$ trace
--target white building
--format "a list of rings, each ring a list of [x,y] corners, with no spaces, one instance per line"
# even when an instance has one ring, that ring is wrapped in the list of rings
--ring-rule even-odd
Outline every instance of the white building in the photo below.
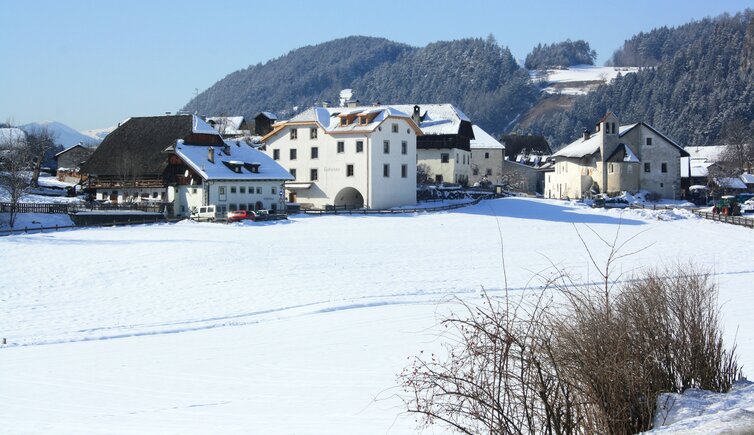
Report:
[[[503,166],[505,159],[505,145],[501,143],[477,125],[473,125],[474,139],[470,140],[471,160],[471,175],[468,183],[473,184],[478,182],[487,181],[491,183],[500,184],[503,178]]]
[[[409,114],[392,106],[333,108],[313,107],[287,121],[276,123],[271,131],[263,139],[266,143],[266,153],[290,172],[296,181],[286,183],[288,200],[312,208],[338,207],[382,209],[416,203],[416,155],[417,137],[423,133]]]
[[[289,173],[263,152],[242,141],[226,140],[223,147],[195,145],[179,140],[170,151],[186,166],[184,173],[179,175],[175,193],[175,213],[179,216],[188,216],[192,210],[204,205],[215,205],[218,217],[225,217],[228,211],[239,210],[255,210],[266,209],[272,211],[285,210],[284,182],[294,179]]]
[[[583,136],[557,152],[553,154],[554,170],[545,175],[545,198],[582,198],[593,193],[617,193],[623,191],[635,192],[639,190],[645,190],[664,198],[674,198],[680,195],[680,158],[689,155],[682,147],[649,125],[642,122],[634,124],[619,126],[618,117],[609,111],[597,124],[595,133],[584,132]]]

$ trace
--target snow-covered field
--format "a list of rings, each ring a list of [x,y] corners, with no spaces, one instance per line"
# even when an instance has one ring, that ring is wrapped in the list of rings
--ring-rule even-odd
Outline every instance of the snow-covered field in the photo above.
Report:
[[[606,237],[637,237],[630,246],[645,249],[621,262],[619,269],[626,275],[642,268],[691,259],[716,273],[728,340],[736,336],[744,369],[754,367],[754,322],[750,313],[754,295],[754,230],[698,219],[686,211],[617,210],[587,209],[555,201],[507,198],[447,212],[372,216],[294,216],[287,222],[216,224],[186,222],[122,228],[87,229],[0,238],[0,335],[9,341],[0,351],[0,420],[8,433],[414,433],[413,418],[401,414],[400,402],[394,395],[395,374],[406,364],[406,356],[437,348],[436,312],[449,309],[451,296],[474,300],[482,286],[499,295],[504,283],[500,249],[504,252],[509,290],[518,295],[539,284],[533,274],[550,272],[552,262],[585,280],[596,278],[575,230],[579,228],[597,256],[605,253],[585,226]]]
[[[620,74],[623,75],[638,71],[639,67],[604,67],[589,65],[575,65],[566,69],[536,70],[530,71],[530,76],[533,81],[540,81],[549,85],[542,90],[551,94],[582,95],[587,93],[598,84],[604,83],[608,83],[614,79]]]

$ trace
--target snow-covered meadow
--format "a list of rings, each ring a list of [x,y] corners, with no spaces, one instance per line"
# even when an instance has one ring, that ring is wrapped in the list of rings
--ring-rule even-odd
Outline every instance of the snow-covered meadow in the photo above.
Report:
[[[508,198],[447,212],[374,216],[294,216],[287,222],[220,224],[186,222],[133,227],[75,230],[0,238],[0,335],[9,342],[0,349],[0,420],[10,433],[414,433],[413,417],[400,414],[400,402],[395,396],[395,376],[411,354],[437,349],[437,313],[449,309],[452,295],[474,301],[482,287],[501,295],[505,280],[512,295],[535,291],[540,282],[534,275],[552,273],[554,264],[584,281],[597,278],[577,234],[579,230],[597,256],[607,253],[587,227],[604,237],[635,237],[630,247],[641,250],[618,265],[625,277],[642,268],[691,260],[713,272],[719,285],[727,338],[737,341],[745,371],[754,366],[754,322],[750,313],[754,295],[754,230],[702,220],[685,211],[595,210],[555,201]]]

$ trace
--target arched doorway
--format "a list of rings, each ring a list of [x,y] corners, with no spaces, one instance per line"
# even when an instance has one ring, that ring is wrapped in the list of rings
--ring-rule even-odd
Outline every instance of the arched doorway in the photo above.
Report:
[[[362,208],[364,205],[364,199],[361,193],[356,189],[351,187],[347,187],[339,191],[334,200],[334,205],[337,207],[341,207],[345,206],[345,208],[352,209]]]

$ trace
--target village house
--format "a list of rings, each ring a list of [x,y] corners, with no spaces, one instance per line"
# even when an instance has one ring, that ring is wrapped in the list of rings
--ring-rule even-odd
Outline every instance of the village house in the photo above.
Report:
[[[283,202],[279,194],[283,183],[293,177],[266,156],[244,142],[230,139],[226,142],[216,130],[194,115],[161,116],[129,118],[109,134],[92,155],[81,167],[81,172],[89,177],[84,186],[99,199],[113,203],[132,202],[157,202],[170,205],[176,216],[187,216],[193,208],[202,205],[216,205],[218,214],[237,208],[257,208],[281,209]]]
[[[287,121],[274,124],[273,130],[263,137],[267,154],[289,171],[296,181],[286,183],[288,199],[290,203],[299,203],[305,208],[325,208],[329,206],[352,208],[367,208],[378,209],[416,204],[416,175],[417,137],[423,133],[410,115],[392,106],[370,106],[365,107],[312,107]]]
[[[54,157],[57,163],[57,179],[64,182],[77,183],[81,180],[80,167],[89,157],[93,152],[92,148],[85,147],[82,143],[78,143],[55,154]]]
[[[545,189],[545,198],[583,198],[598,193],[612,194],[624,191],[634,192],[645,190],[657,196],[667,198],[677,198],[680,193],[680,158],[689,155],[681,146],[649,125],[643,122],[621,126],[616,115],[609,111],[597,124],[595,133],[585,131],[583,136],[557,152],[553,154],[554,169],[546,174]]]
[[[505,159],[505,146],[477,125],[472,126],[474,138],[470,142],[471,174],[469,178],[469,184],[485,183],[498,184],[502,184],[503,170],[503,166]]]

